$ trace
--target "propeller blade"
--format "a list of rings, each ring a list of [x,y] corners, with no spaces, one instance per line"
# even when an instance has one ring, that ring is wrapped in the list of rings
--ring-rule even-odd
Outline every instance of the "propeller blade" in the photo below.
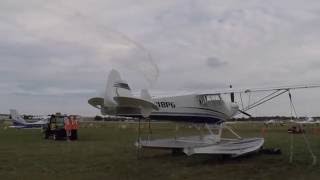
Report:
[[[230,93],[231,98],[231,102],[234,103],[235,101],[235,97],[234,93]]]
[[[235,101],[235,96],[234,92],[231,92],[230,94],[231,102],[234,103]],[[232,89],[232,85],[230,85],[230,89]]]

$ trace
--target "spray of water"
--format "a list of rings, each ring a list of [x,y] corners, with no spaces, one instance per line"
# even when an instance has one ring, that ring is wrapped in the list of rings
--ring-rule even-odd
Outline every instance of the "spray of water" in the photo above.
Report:
[[[147,63],[140,63],[141,65],[136,68],[138,68],[137,70],[141,72],[144,76],[151,86],[157,81],[159,74],[159,69],[157,65],[154,61],[151,54],[143,45],[138,42],[131,39],[123,33],[117,32],[121,37],[127,41],[132,44],[145,55],[145,59],[147,60]]]
[[[128,69],[128,70],[137,72],[143,75],[149,87],[153,86],[157,80],[159,75],[159,69],[156,63],[155,63],[151,54],[142,44],[123,33],[112,28],[106,25],[102,25],[95,20],[80,11],[70,7],[63,6],[62,2],[56,10],[51,8],[52,12],[56,12],[59,8],[59,16],[61,16],[61,8],[64,13],[64,21],[56,27],[60,28],[55,33],[60,32],[55,36],[64,36],[60,38],[68,42],[86,46],[93,50],[96,57],[90,60],[103,64],[101,65],[110,67],[110,65]],[[67,36],[62,33],[66,32],[70,35]],[[74,32],[71,35],[70,32]]]

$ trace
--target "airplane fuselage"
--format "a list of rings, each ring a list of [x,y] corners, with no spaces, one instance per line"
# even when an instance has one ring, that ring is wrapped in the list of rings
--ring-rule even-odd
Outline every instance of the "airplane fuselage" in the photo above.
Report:
[[[89,99],[88,103],[94,107],[101,110],[102,115],[112,115],[130,117],[138,117],[136,118],[147,117],[156,120],[178,121],[202,123],[215,123],[222,122],[231,118],[239,111],[238,105],[234,101],[234,96],[230,98],[232,102],[228,103],[223,100],[220,93],[196,94],[190,94],[186,95],[152,98],[148,91],[145,89],[141,90],[140,97],[134,96],[132,94],[130,86],[123,80],[121,78],[120,73],[113,69],[109,74],[105,93],[103,97],[94,97]]]
[[[45,124],[40,124],[34,123],[34,124],[32,123],[28,124],[24,124],[16,122],[13,122],[13,126],[9,126],[12,128],[23,129],[41,129],[44,125]]]
[[[158,106],[159,110],[151,112],[150,118],[154,120],[161,120],[178,121],[200,123],[215,123],[222,122],[226,120],[231,118],[238,110],[238,106],[234,104],[224,102],[219,95],[214,98],[208,99],[209,98],[200,97],[196,95],[186,95],[184,96],[167,97],[161,98],[156,98],[152,99],[153,103]],[[140,118],[142,117],[141,113],[139,108],[125,107],[118,106],[113,110],[107,109],[107,108],[103,110],[109,114],[112,110],[115,115],[120,116]]]

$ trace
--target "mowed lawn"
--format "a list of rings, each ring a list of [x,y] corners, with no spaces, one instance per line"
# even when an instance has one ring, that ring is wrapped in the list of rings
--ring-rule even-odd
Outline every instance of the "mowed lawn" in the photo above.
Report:
[[[137,151],[134,144],[137,138],[137,124],[115,123],[98,123],[80,129],[79,135],[80,141],[74,142],[43,140],[40,130],[23,130],[7,129],[0,125],[0,180],[15,179],[28,179],[32,180],[41,179],[71,179],[75,180],[84,179],[124,179],[151,180],[163,179],[167,180],[174,179],[194,179],[198,180],[205,179],[264,179],[269,180],[282,179],[320,179],[320,134],[314,133],[315,127],[307,129],[307,136],[313,151],[319,159],[317,165],[311,167],[312,159],[304,142],[302,135],[294,135],[293,152],[293,163],[289,164],[290,136],[286,131],[288,126],[283,127],[277,126],[268,128],[264,135],[266,139],[265,148],[273,147],[282,149],[282,155],[276,155],[256,154],[234,159],[224,159],[219,156],[205,155],[183,156],[172,156],[170,151],[158,150],[144,150],[138,160]],[[244,123],[231,125],[242,137],[250,137],[261,136],[262,123]],[[152,127],[153,137],[174,136],[175,125],[170,123],[154,123]],[[186,127],[181,127],[178,135],[194,134],[196,130]],[[144,132],[148,131],[145,124]]]

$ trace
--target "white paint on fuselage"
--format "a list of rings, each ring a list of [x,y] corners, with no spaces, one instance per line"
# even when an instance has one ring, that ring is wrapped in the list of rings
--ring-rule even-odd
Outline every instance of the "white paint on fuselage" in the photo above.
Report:
[[[206,101],[205,103],[201,103],[199,95],[186,95],[182,96],[169,97],[159,98],[155,98],[151,100],[159,107],[159,111],[154,111],[151,115],[164,114],[172,114],[176,113],[176,115],[190,115],[194,114],[196,116],[202,116],[215,117],[222,120],[226,120],[232,117],[238,110],[238,106],[231,103],[227,103],[220,98],[219,100],[214,100]]]

